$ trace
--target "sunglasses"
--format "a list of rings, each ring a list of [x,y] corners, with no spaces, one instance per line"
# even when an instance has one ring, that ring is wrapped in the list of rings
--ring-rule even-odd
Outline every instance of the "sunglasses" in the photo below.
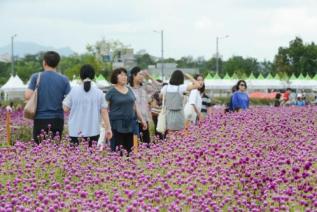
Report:
[[[245,84],[241,84],[238,86],[242,86],[246,87],[246,85]]]

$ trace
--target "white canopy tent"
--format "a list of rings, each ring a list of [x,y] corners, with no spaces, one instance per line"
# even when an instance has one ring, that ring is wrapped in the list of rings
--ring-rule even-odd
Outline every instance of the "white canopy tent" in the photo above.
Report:
[[[313,89],[313,90],[317,88],[317,81],[315,80],[303,80],[298,79],[294,80],[290,80],[289,87],[296,89]]]
[[[99,74],[100,75],[96,77],[96,86],[101,89],[103,89],[107,87],[110,87],[111,85],[104,77],[103,75]]]
[[[205,80],[205,83],[206,89],[215,90],[227,90],[231,91],[232,87],[237,83],[237,80],[220,79],[212,79],[210,80]]]
[[[70,81],[70,86],[72,87],[76,86],[80,86],[82,83],[82,81],[78,79],[72,79],[74,80]],[[104,88],[109,86],[112,85],[108,83],[107,86],[101,86],[101,84],[98,85],[98,82],[96,82],[92,81],[91,84],[93,86],[95,86],[101,89],[102,88]],[[103,83],[102,85],[104,85]]]
[[[72,79],[74,80],[70,81],[70,86],[73,87],[79,85],[80,85],[81,81],[77,79]]]
[[[96,77],[94,81],[92,81],[92,86],[95,86],[99,88],[99,89],[103,89],[107,87],[110,87],[111,86],[111,82],[110,84],[100,73],[100,75]],[[76,86],[82,84],[82,81],[80,79],[76,78],[75,74],[73,77],[73,80],[71,81],[70,82],[71,87]]]
[[[5,100],[20,99],[24,99],[24,94],[25,90],[27,87],[23,82],[18,75],[13,76],[11,75],[9,79],[0,89],[4,94],[4,98]]]
[[[284,89],[288,87],[288,85],[286,81],[277,80],[275,79],[253,79],[251,80],[247,80],[248,90],[259,90],[276,89]]]
[[[27,87],[19,77],[18,75],[14,76],[11,75],[8,81],[0,88],[1,92],[4,92],[4,98],[5,100],[20,99],[24,99],[24,93]]]

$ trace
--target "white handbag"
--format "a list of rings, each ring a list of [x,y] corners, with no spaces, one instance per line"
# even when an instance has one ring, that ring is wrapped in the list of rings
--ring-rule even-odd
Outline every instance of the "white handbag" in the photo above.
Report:
[[[165,95],[163,95],[162,108],[158,116],[158,120],[156,130],[158,132],[164,134],[166,130],[166,114],[165,99]]]
[[[27,102],[24,108],[24,116],[25,118],[33,120],[35,117],[37,108],[38,98],[38,91],[41,75],[41,71],[38,75],[35,88],[30,98]]]
[[[105,138],[106,132],[104,127],[102,125],[100,128],[100,134],[99,139],[97,145],[97,147],[104,147],[106,142],[105,143]]]
[[[184,107],[184,114],[185,120],[194,121],[196,120],[197,116],[197,115],[194,109],[193,105],[188,102],[187,102]]]

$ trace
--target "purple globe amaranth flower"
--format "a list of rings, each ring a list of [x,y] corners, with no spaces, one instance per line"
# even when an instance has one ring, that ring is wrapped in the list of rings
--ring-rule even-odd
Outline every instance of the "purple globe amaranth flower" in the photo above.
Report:
[[[309,160],[307,163],[306,161],[304,168],[305,170],[309,170],[312,165],[312,164]]]
[[[133,210],[156,211],[160,209],[202,211],[207,209],[219,211],[225,210],[244,211],[261,211],[272,207],[272,211],[287,210],[287,205],[302,205],[305,209],[314,211],[317,191],[314,182],[317,145],[317,126],[313,125],[316,118],[317,107],[303,108],[277,108],[255,107],[244,113],[223,114],[216,109],[200,126],[191,126],[186,133],[180,132],[165,141],[160,141],[149,148],[140,144],[137,154],[132,153],[129,158],[119,157],[118,153],[87,151],[85,144],[74,148],[69,147],[67,138],[62,140],[60,145],[53,145],[54,138],[47,138],[38,146],[20,142],[13,148],[16,152],[0,152],[0,175],[16,176],[0,186],[5,193],[0,195],[0,208],[12,208],[15,198],[18,198],[18,204],[25,204],[23,208],[43,208],[46,212],[50,209],[59,210],[97,211],[102,210],[117,211],[126,210],[130,205]],[[273,197],[277,200],[278,206],[273,204]],[[30,197],[24,192],[36,194]],[[299,200],[305,201],[303,205]]]

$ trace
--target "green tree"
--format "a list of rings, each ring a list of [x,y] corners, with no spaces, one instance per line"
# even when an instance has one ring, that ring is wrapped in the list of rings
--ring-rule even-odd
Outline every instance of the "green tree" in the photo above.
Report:
[[[166,58],[165,60],[164,58],[164,63],[178,63],[176,62],[178,61],[173,58]]]
[[[137,65],[143,69],[148,67],[150,65],[154,65],[155,63],[155,62],[152,58],[148,53],[144,53],[146,54],[138,55],[136,57],[136,61]]]
[[[217,60],[215,57],[210,58],[209,60],[207,60],[205,65],[204,66],[205,69],[210,70],[214,74],[216,70],[216,66]],[[219,70],[221,71],[223,67],[223,62],[220,57],[219,62]]]
[[[257,77],[261,72],[263,76],[266,76],[270,74],[271,73],[274,77],[276,74],[276,70],[275,72],[274,64],[272,62],[264,60],[264,61],[259,63],[259,67],[257,72],[253,72],[256,77]]]
[[[104,62],[98,59],[94,56],[90,54],[85,54],[83,55],[71,56],[63,59],[60,64],[59,67],[62,71],[69,79],[73,79],[74,76],[78,77],[79,75],[80,69],[82,65],[86,64],[90,64],[95,69],[96,75],[103,74],[107,79],[111,70],[111,64],[107,63]]]
[[[311,76],[315,75],[317,71],[317,48],[315,43],[305,44],[301,38],[297,37],[294,40],[290,41],[288,47],[279,47],[278,52],[274,59],[274,63],[275,71],[280,75],[284,75],[281,73],[285,73],[290,77],[293,73],[298,77],[301,73],[305,75],[309,74]]]
[[[193,57],[191,56],[183,56],[185,57],[181,57],[178,61],[177,59],[177,67],[182,68],[194,68],[196,64],[196,63]]]
[[[245,59],[241,56],[234,56],[230,58],[224,63],[224,72],[229,74],[231,76],[235,73],[240,77],[242,77],[244,75],[249,76],[252,72],[257,74],[259,71],[259,64],[255,58],[247,58]]]
[[[40,52],[36,54],[29,54],[23,57],[16,61],[15,66],[15,70],[19,77],[25,82],[27,82],[32,74],[38,72],[42,70],[42,64],[44,52]]]
[[[117,40],[106,40],[104,37],[102,40],[98,41],[94,44],[89,44],[86,46],[87,52],[95,56],[97,59],[102,60],[103,58],[103,56],[107,55],[112,56],[111,61],[111,62],[115,61],[116,57],[118,57],[120,53],[121,52],[128,48],[129,48],[129,46],[124,44],[121,42]]]
[[[8,79],[9,78],[11,73],[11,68],[10,70],[11,63],[0,62],[0,85],[1,85],[5,84]]]

